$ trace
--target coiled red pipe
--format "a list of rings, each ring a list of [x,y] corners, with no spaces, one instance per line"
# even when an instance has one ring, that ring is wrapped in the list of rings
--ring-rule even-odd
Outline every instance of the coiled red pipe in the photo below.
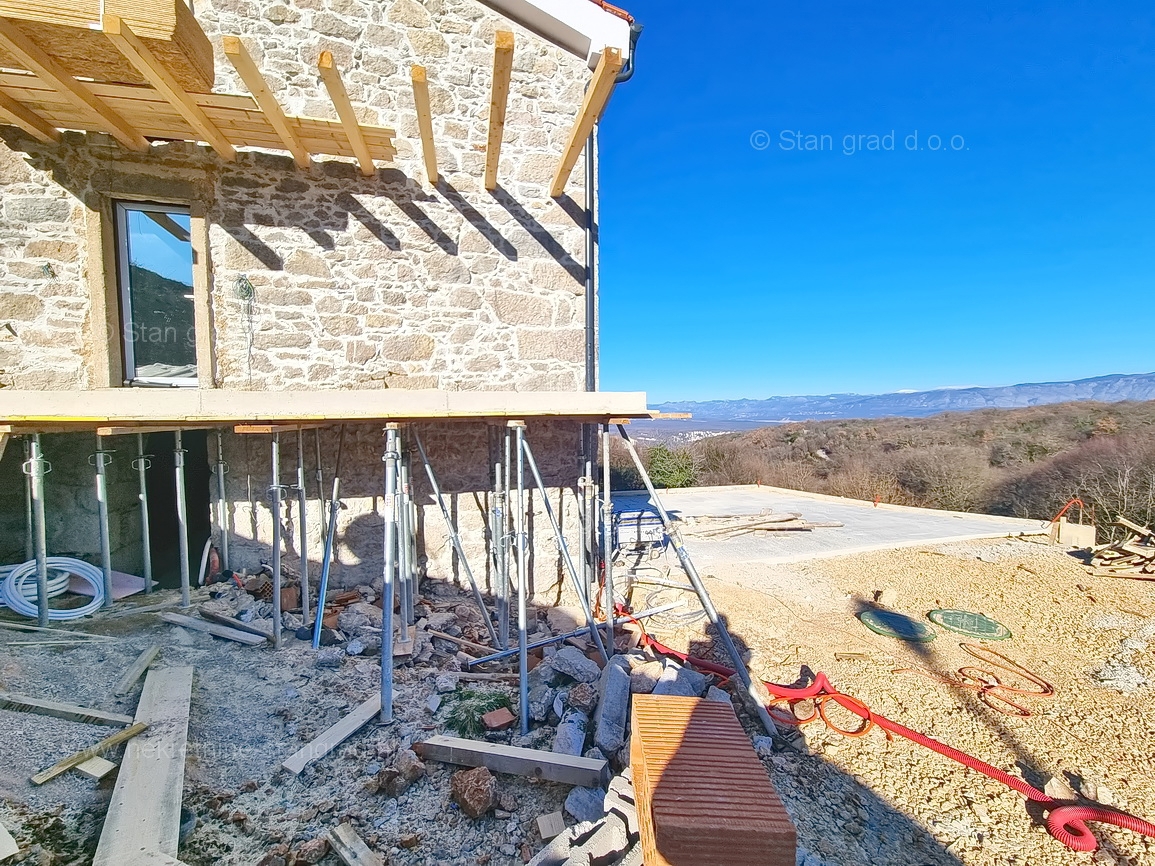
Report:
[[[1051,835],[1069,848],[1079,851],[1093,851],[1099,846],[1097,841],[1086,825],[1087,821],[1111,824],[1155,839],[1155,824],[1121,811],[1103,806],[1086,806],[1058,801],[1020,779],[996,767],[875,713],[859,700],[838,691],[829,681],[825,674],[820,672],[811,685],[801,688],[792,688],[768,682],[764,684],[774,699],[792,702],[817,698],[831,700],[863,719],[867,724],[853,735],[862,735],[874,725],[923,746],[1006,785],[1048,809],[1046,828]],[[734,675],[735,671],[724,666],[678,652],[662,644],[643,632],[645,644],[659,653],[677,658],[697,669],[727,677]],[[772,713],[776,721],[797,725],[814,717],[803,720]],[[823,701],[816,712],[824,717]]]

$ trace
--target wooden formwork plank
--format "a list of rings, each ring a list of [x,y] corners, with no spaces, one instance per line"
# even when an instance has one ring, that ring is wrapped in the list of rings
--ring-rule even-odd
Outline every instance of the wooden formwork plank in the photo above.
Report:
[[[90,724],[123,727],[133,724],[133,719],[128,716],[75,705],[6,692],[0,692],[0,708],[37,714]]]
[[[363,703],[304,747],[285,760],[282,765],[294,774],[299,774],[308,764],[325,756],[379,715],[381,710],[381,698],[379,693]]]
[[[609,780],[608,761],[445,736],[435,736],[412,747],[425,759],[474,767],[482,765],[495,772],[534,777],[584,787],[603,787]]]

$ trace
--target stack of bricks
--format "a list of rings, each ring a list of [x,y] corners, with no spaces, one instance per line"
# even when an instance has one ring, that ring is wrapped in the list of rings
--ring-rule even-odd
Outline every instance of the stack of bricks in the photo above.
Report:
[[[637,694],[633,695],[631,757],[645,866],[689,866],[707,863],[718,866],[795,866],[797,834],[766,772],[729,704],[682,697]]]

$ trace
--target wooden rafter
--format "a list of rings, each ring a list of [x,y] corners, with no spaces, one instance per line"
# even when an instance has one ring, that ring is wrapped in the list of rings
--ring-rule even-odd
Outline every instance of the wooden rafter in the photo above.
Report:
[[[150,145],[148,141],[120,115],[107,106],[89,90],[87,86],[69,75],[57,62],[34,43],[8,19],[0,18],[0,46],[80,110],[96,117],[106,131],[127,148],[138,151],[147,151]]]
[[[236,150],[226,137],[207,116],[146,45],[120,17],[106,14],[102,19],[103,32],[112,43],[137,69],[194,130],[224,158],[229,161],[235,160]]]
[[[291,153],[297,165],[302,168],[308,168],[311,163],[310,156],[291,126],[284,112],[269,88],[258,68],[238,36],[224,36],[223,41],[224,53],[236,70],[269,122],[277,133],[286,150]]]
[[[568,136],[550,191],[552,197],[561,196],[578,157],[595,125],[603,112],[614,87],[615,80],[623,65],[620,50],[606,46],[602,53],[591,81],[586,91],[580,111]],[[587,190],[588,197],[593,191]]]
[[[356,115],[354,111],[339,71],[336,66],[331,52],[326,50],[321,52],[318,63],[319,74],[327,90],[348,139],[350,147],[354,152],[363,175],[367,177],[375,176],[376,169]]]
[[[45,143],[54,143],[60,140],[60,132],[47,121],[0,90],[0,119],[20,128],[33,137]]]
[[[426,68],[415,64],[411,69],[411,77],[424,163],[428,181],[432,185],[436,185],[439,178],[433,133],[431,103]]]
[[[496,189],[500,150],[504,129],[513,62],[514,36],[512,32],[499,30],[496,34],[487,142],[484,181],[485,188],[491,191]]]

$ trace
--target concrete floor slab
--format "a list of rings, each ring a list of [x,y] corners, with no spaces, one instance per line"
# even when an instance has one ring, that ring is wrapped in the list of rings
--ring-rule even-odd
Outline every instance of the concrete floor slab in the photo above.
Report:
[[[805,532],[764,532],[748,534],[731,539],[686,537],[687,550],[702,569],[737,562],[792,563],[864,552],[955,541],[1046,533],[1047,527],[1041,521],[883,504],[763,486],[740,486],[672,489],[658,492],[664,505],[671,515],[690,522],[706,517],[756,516],[763,513],[799,512],[810,522],[841,522],[841,528],[820,528]],[[653,509],[646,492],[614,494],[614,510]]]

